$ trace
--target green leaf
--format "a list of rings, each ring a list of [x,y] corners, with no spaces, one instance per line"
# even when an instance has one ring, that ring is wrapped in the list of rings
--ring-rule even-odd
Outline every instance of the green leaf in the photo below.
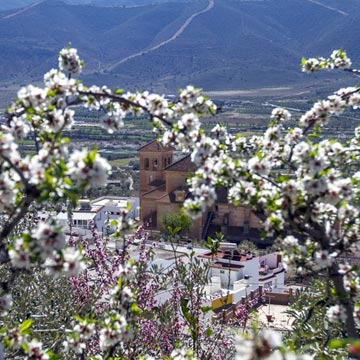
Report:
[[[59,360],[63,358],[62,355],[53,354],[52,352],[47,352],[45,353],[49,356],[49,360]]]
[[[79,322],[82,322],[83,320],[80,316],[76,315],[73,315],[73,318]]]
[[[201,307],[201,311],[204,313],[206,313],[212,310],[212,306],[203,306],[205,307]]]
[[[330,339],[329,346],[330,348],[335,349],[343,348],[349,343],[349,339],[332,339],[331,341]]]
[[[193,324],[194,319],[193,318],[189,311],[188,306],[187,306],[189,301],[188,299],[182,298],[181,301],[181,309],[183,314],[185,318],[189,324]]]
[[[131,311],[132,313],[137,315],[141,315],[141,310],[139,308],[137,303],[135,301],[131,306]]]
[[[289,177],[284,175],[280,175],[277,179],[278,184],[279,183],[282,183],[288,181],[289,179]]]
[[[330,340],[329,345],[330,348],[335,349],[341,348],[343,343],[340,339],[332,339],[334,340]]]
[[[20,326],[20,332],[22,335],[29,334],[30,332],[29,330],[31,326],[33,321],[31,320],[33,319],[28,319],[24,321]]]

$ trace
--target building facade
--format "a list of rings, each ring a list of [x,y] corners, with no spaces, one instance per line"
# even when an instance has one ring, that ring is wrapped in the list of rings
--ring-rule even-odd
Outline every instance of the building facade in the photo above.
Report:
[[[210,262],[210,269],[208,273],[210,282],[207,286],[207,292],[212,302],[211,304],[214,309],[231,304],[239,304],[244,298],[247,299],[253,294],[258,293],[260,289],[265,289],[274,292],[281,292],[286,289],[285,282],[285,270],[281,261],[281,255],[277,253],[273,253],[262,256],[256,256],[250,253],[245,254],[239,253],[236,248],[236,244],[230,243],[220,243],[220,248],[214,255],[210,252],[197,256],[202,260]]]
[[[139,195],[140,199],[140,219],[149,229],[161,230],[161,220],[165,214],[179,212],[186,198],[191,196],[186,182],[189,177],[196,169],[195,164],[191,162],[190,156],[186,156],[174,162],[174,147],[165,147],[157,141],[152,141],[139,149],[140,167]],[[200,219],[194,220],[189,236],[195,239],[205,239],[209,236],[215,236],[215,232],[221,232],[227,240],[237,242],[247,239],[256,243],[267,245],[261,238],[260,220],[248,206],[233,206],[228,202],[226,189],[219,189],[217,203],[207,210]]]
[[[128,218],[133,219],[139,219],[139,198],[135,197],[125,197],[105,196],[93,200],[83,199],[79,200],[77,208],[73,210],[69,220],[69,213],[65,212],[60,212],[56,217],[60,224],[64,226],[68,225],[70,220],[73,228],[90,229],[93,224],[99,232],[106,233],[110,221],[119,219],[123,211],[127,211],[128,205],[129,203],[131,207],[128,213]]]

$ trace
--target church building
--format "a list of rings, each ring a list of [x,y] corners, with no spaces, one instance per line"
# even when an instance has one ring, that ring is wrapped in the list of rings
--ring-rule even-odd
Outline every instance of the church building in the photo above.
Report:
[[[174,148],[164,146],[155,140],[145,145],[138,150],[140,159],[140,179],[139,183],[140,211],[140,218],[150,229],[161,230],[161,219],[168,213],[178,213],[186,198],[191,196],[186,180],[197,167],[192,163],[189,155],[174,162]],[[219,189],[218,194],[218,199],[215,205],[203,214],[202,218],[193,221],[193,225],[189,233],[189,237],[195,239],[205,239],[209,236],[214,236],[216,232],[221,232],[228,241],[239,242],[246,239],[262,245],[269,243],[261,239],[260,232],[261,232],[259,219],[249,207],[243,206],[234,206],[228,203],[226,189]]]

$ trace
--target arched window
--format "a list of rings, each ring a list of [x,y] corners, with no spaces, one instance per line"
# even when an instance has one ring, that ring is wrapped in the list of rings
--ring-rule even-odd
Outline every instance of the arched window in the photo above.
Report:
[[[158,166],[158,161],[159,160],[155,159],[153,161],[153,170],[157,170]]]
[[[145,158],[144,163],[144,167],[145,169],[149,169],[149,159],[147,158]]]

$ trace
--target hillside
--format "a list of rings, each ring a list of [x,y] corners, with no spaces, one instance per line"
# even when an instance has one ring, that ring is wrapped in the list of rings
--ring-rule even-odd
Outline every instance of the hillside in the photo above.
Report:
[[[200,6],[199,2],[194,2],[193,6],[185,6],[181,4],[168,4],[161,6],[149,6],[140,8],[128,8],[124,9],[116,8],[98,8],[90,6],[70,6],[58,1],[46,1],[34,7],[11,17],[7,16],[0,19],[0,43],[2,50],[2,56],[0,60],[1,81],[15,79],[20,82],[28,77],[35,79],[51,67],[56,66],[56,62],[58,51],[69,43],[78,48],[87,63],[89,71],[93,71],[106,64],[110,64],[121,58],[150,45],[154,40],[162,38],[162,31],[175,31],[178,21],[181,21]]]
[[[198,0],[187,3],[177,1],[137,7],[97,7],[85,5],[71,5],[57,0],[46,0],[24,10],[4,13],[0,20],[0,43],[2,50],[0,61],[0,85],[6,86],[39,80],[44,72],[57,65],[57,51],[69,43],[78,48],[87,65],[83,75],[90,81],[107,83],[111,86],[138,88],[151,88],[158,91],[170,92],[189,83],[211,90],[245,89],[275,86],[291,86],[295,84],[312,84],[313,79],[299,71],[299,63],[302,56],[328,55],[333,48],[344,48],[355,61],[360,58],[360,50],[357,41],[360,30],[360,0],[345,2],[330,0],[315,1],[295,0],[234,1],[228,0],[217,0],[213,1]],[[317,75],[323,84],[328,84],[327,75]],[[338,81],[340,77],[331,75],[329,81]]]
[[[250,88],[268,86],[290,85],[296,82],[308,81],[309,77],[299,72],[299,64],[302,56],[313,56],[319,54],[328,54],[335,48],[345,48],[355,60],[360,57],[359,48],[355,43],[357,37],[344,37],[344,34],[357,33],[359,13],[355,12],[346,16],[313,3],[301,0],[277,0],[260,2],[216,1],[213,10],[196,19],[189,30],[175,42],[143,58],[138,58],[118,68],[118,72],[124,71],[138,74],[139,78],[147,78],[151,72],[153,84],[159,84],[158,79],[170,86],[175,83],[178,87],[188,81],[208,89]],[[181,60],[177,54],[181,54]]]
[[[89,5],[103,7],[128,6],[141,6],[153,4],[158,4],[170,2],[189,2],[192,0],[63,0],[63,2],[72,5]],[[42,0],[0,0],[0,11],[4,11],[26,7],[32,4],[37,3]]]

